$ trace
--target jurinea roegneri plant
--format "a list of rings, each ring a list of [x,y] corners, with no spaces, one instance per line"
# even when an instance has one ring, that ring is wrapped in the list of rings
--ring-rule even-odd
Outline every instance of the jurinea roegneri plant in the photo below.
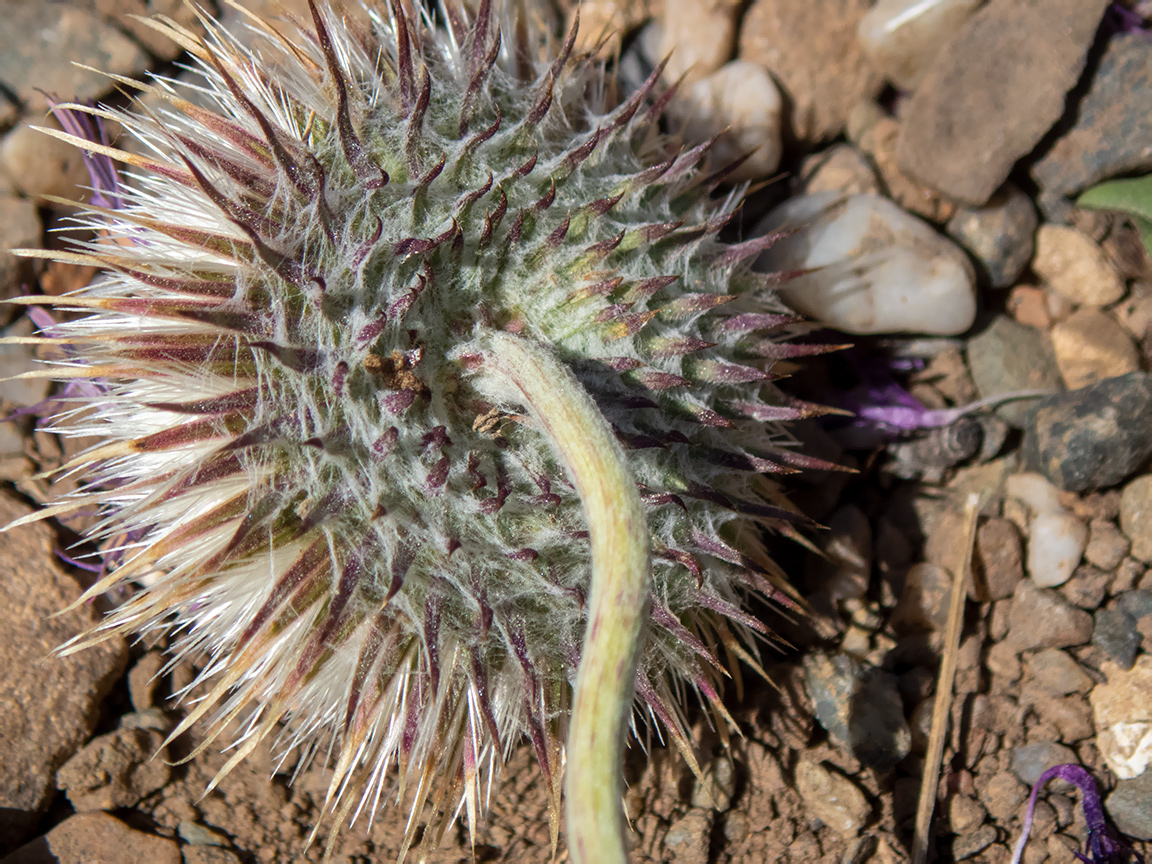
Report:
[[[613,104],[602,63],[574,49],[576,29],[554,43],[511,4],[481,0],[473,10],[445,0],[435,16],[394,0],[344,12],[316,0],[309,20],[250,22],[259,37],[250,49],[206,18],[202,37],[162,18],[154,25],[186,48],[203,78],[195,105],[164,80],[120,83],[149,95],[137,110],[61,106],[116,122],[141,145],[131,153],[85,137],[52,133],[131,172],[107,208],[90,203],[82,219],[98,237],[71,252],[25,252],[101,268],[102,276],[74,295],[19,299],[76,314],[34,338],[60,347],[63,359],[36,374],[87,385],[51,427],[63,434],[104,438],[65,467],[84,484],[31,519],[98,511],[91,540],[124,539],[84,599],[127,585],[132,597],[64,650],[74,651],[115,634],[170,634],[173,657],[199,661],[198,693],[172,738],[204,719],[209,747],[234,720],[246,720],[225,774],[271,734],[280,748],[331,757],[334,772],[325,805],[335,826],[370,818],[388,796],[410,812],[405,851],[425,821],[424,844],[435,843],[458,812],[476,826],[490,781],[519,739],[529,739],[551,797],[554,845],[564,777],[567,842],[574,862],[624,862],[621,765],[626,733],[637,719],[657,726],[694,765],[680,702],[693,690],[725,726],[720,683],[742,661],[754,668],[764,626],[741,607],[749,593],[788,602],[779,573],[761,546],[763,529],[789,534],[799,520],[771,478],[805,465],[778,423],[821,410],[786,398],[771,384],[774,361],[819,350],[787,342],[794,322],[749,263],[770,237],[727,246],[717,239],[740,197],[712,198],[725,173],[705,167],[708,144],[689,149],[660,133],[658,122],[669,95],[656,71],[635,95]]]

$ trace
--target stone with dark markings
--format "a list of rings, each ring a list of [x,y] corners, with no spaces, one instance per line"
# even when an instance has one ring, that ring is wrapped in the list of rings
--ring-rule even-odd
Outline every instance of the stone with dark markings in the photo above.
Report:
[[[1152,102],[1152,44],[1144,33],[1115,35],[1109,42],[1094,73],[1088,90],[1075,106],[1075,124],[1061,135],[1030,171],[1046,196],[1068,195],[1118,174],[1145,171],[1152,168],[1152,112],[1147,108]]]
[[[1135,372],[1105,380],[1074,391],[1054,394],[1041,400],[1027,425],[1023,451],[1026,465],[1044,474],[1054,485],[1069,491],[1084,492],[1114,485],[1124,480],[1152,457],[1152,375]]]

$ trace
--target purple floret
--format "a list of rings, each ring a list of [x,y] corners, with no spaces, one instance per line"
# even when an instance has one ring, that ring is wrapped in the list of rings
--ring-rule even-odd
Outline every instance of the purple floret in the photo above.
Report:
[[[1097,786],[1091,775],[1080,765],[1064,764],[1050,768],[1041,774],[1031,793],[1020,839],[1015,849],[1011,864],[1020,864],[1031,828],[1038,794],[1051,778],[1060,778],[1077,786],[1081,792],[1081,801],[1088,830],[1087,855],[1075,851],[1076,859],[1087,864],[1123,864],[1131,857],[1143,864],[1143,857],[1117,836],[1107,824]]]

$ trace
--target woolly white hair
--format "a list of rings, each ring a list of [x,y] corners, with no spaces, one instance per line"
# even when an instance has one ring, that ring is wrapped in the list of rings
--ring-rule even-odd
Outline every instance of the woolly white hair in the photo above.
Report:
[[[233,719],[247,718],[226,773],[267,736],[336,761],[326,805],[341,822],[375,814],[388,788],[411,808],[405,850],[430,802],[432,844],[462,807],[474,827],[493,776],[516,740],[530,738],[556,808],[567,714],[585,619],[590,556],[580,502],[544,436],[523,415],[516,394],[473,369],[484,333],[509,331],[544,347],[571,369],[617,434],[645,503],[654,557],[652,620],[636,680],[637,707],[693,761],[679,707],[685,687],[696,690],[724,725],[720,683],[740,659],[757,669],[755,635],[769,632],[740,606],[749,591],[788,602],[780,575],[760,543],[763,528],[788,534],[799,520],[769,477],[807,465],[777,423],[821,410],[786,398],[771,384],[774,361],[819,350],[785,341],[792,320],[746,263],[771,237],[727,247],[716,238],[740,199],[710,200],[724,173],[701,170],[709,144],[683,152],[659,134],[659,68],[636,95],[611,107],[601,63],[574,51],[575,28],[559,45],[539,37],[513,6],[482,1],[474,14],[445,0],[437,18],[394,1],[344,14],[317,0],[309,22],[252,22],[261,37],[251,50],[205,17],[203,38],[165,19],[155,23],[195,58],[204,108],[179,97],[171,83],[130,84],[165,101],[164,110],[91,108],[143,143],[144,156],[60,132],[96,159],[116,159],[132,169],[134,184],[83,218],[100,236],[76,252],[42,253],[104,269],[92,286],[63,298],[26,298],[87,315],[45,333],[68,354],[48,375],[91,384],[53,429],[107,440],[66,467],[86,477],[82,488],[36,518],[99,507],[94,541],[128,538],[107,554],[110,571],[85,597],[131,582],[137,593],[69,651],[118,633],[171,632],[174,657],[203,663],[196,685],[209,688],[171,735],[207,717],[207,747]]]

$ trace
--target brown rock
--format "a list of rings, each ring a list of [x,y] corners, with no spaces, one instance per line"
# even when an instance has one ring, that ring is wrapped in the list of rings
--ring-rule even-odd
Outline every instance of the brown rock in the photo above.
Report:
[[[796,767],[796,787],[810,814],[843,835],[854,836],[867,820],[870,808],[864,796],[852,782],[840,774],[826,769],[821,765],[811,761],[801,760]]]
[[[1044,290],[1030,285],[1018,285],[1011,289],[1007,303],[1008,312],[1016,321],[1027,326],[1041,330],[1046,330],[1051,325],[1051,320],[1047,311]]]
[[[1042,280],[1060,294],[1075,304],[1099,308],[1107,306],[1119,300],[1125,293],[1124,281],[1104,251],[1089,237],[1076,229],[1065,226],[1045,224],[1039,227],[1035,236],[1035,250],[1031,268]]]
[[[1019,532],[1013,523],[1001,518],[992,518],[978,528],[975,551],[972,564],[973,581],[970,585],[970,594],[981,603],[1011,597],[1017,584],[1023,577],[1023,557],[1022,544]]]
[[[54,534],[46,523],[36,523],[0,535],[0,560],[5,563],[0,585],[0,609],[4,609],[4,635],[0,642],[0,797],[0,847],[11,848],[22,841],[55,792],[55,771],[93,731],[100,703],[124,668],[127,651],[123,641],[115,639],[66,658],[51,656],[54,649],[97,622],[98,616],[87,604],[57,617],[53,617],[80,596],[80,587],[56,565],[53,555]],[[6,524],[29,513],[28,508],[0,495],[0,524]]]
[[[138,711],[145,711],[156,706],[156,700],[155,690],[160,683],[160,672],[167,660],[161,651],[151,651],[140,658],[130,671],[128,677],[129,693],[134,708]]]
[[[141,728],[123,728],[111,733],[97,737],[66,762],[57,773],[57,785],[64,791],[77,811],[108,810],[135,805],[146,795],[162,787],[170,778],[170,769],[161,750],[164,736],[155,731]]]
[[[1107,593],[1108,587],[1112,580],[1112,574],[1090,565],[1081,565],[1076,568],[1071,577],[1058,588],[1059,592],[1075,605],[1091,612],[1099,607]]]
[[[183,864],[241,864],[241,859],[232,851],[215,846],[199,845],[189,845],[182,848]]]
[[[660,58],[669,57],[664,73],[666,80],[674,81],[685,75],[685,87],[721,68],[730,58],[734,48],[738,14],[741,4],[736,0],[666,0],[661,25]]]
[[[967,833],[974,830],[984,822],[987,813],[983,806],[975,799],[964,795],[956,795],[949,803],[948,811],[949,821],[949,827],[954,834]]]
[[[958,37],[947,45],[909,101],[902,116],[896,158],[900,168],[948,196],[975,206],[986,202],[1007,177],[1016,161],[1031,150],[1064,112],[1066,93],[1078,80],[1108,0],[994,0],[978,11]]]
[[[841,191],[845,196],[861,194],[880,194],[880,187],[874,170],[865,157],[850,144],[836,144],[826,150],[810,155],[803,163],[799,173],[802,180],[805,194],[814,194],[826,191]]]
[[[1119,516],[1120,527],[1131,543],[1131,555],[1142,562],[1152,562],[1152,475],[1144,474],[1133,479],[1124,487],[1121,498],[1121,510]]]
[[[944,199],[932,189],[905,173],[896,162],[896,150],[900,124],[892,117],[883,117],[862,137],[861,145],[874,161],[890,197],[907,210],[937,223],[947,222],[956,212],[955,205]]]
[[[131,829],[122,822],[105,813],[80,813],[72,816],[43,836],[27,844],[1,860],[0,864],[130,864],[181,864],[181,855],[177,844],[171,840]]]
[[[1012,773],[1005,771],[993,776],[984,790],[982,796],[982,801],[994,819],[998,822],[1005,823],[1018,815],[1017,811],[1028,795],[1028,790]]]
[[[1056,591],[1036,587],[1031,580],[1025,579],[1018,583],[1014,592],[1010,618],[1008,640],[1019,649],[1034,648],[1060,648],[1087,644],[1092,637],[1093,622],[1090,614],[1073,606]]]
[[[585,2],[566,2],[567,12],[565,32],[573,25],[575,13],[579,10],[580,24],[576,44],[576,51],[589,51],[600,46],[600,56],[610,56],[619,51],[622,37],[658,11],[654,8],[658,5],[654,0],[640,0],[636,3],[625,0],[585,0]]]
[[[18,190],[31,198],[43,200],[46,196],[62,197],[71,200],[86,200],[90,194],[82,187],[90,185],[90,177],[84,165],[82,151],[68,143],[49,136],[35,127],[39,126],[60,130],[60,125],[53,117],[23,121],[8,133],[0,143],[0,169]]]
[[[905,578],[904,588],[891,619],[892,626],[900,633],[917,632],[928,630],[942,631],[947,624],[948,606],[952,583],[952,577],[946,569],[927,563],[919,563],[910,568]]]
[[[204,29],[192,6],[180,0],[88,0],[95,9],[110,21],[129,33],[135,41],[144,47],[150,54],[163,60],[173,60],[183,51],[182,46],[160,33],[139,18],[147,19],[162,15],[173,20],[182,27],[194,33],[202,34]],[[89,3],[75,3],[85,6]]]
[[[8,196],[0,196],[0,299],[8,299],[19,293],[21,282],[29,278],[34,268],[31,261],[17,258],[7,250],[38,247],[41,242],[42,224],[35,204],[29,200]]]
[[[849,112],[856,103],[879,92],[883,78],[871,65],[858,43],[856,32],[861,19],[871,6],[870,0],[756,0],[746,14],[741,27],[738,56],[767,68],[780,84],[791,104],[792,133],[802,142],[820,141],[834,136],[844,129]]]
[[[711,819],[702,812],[694,810],[673,822],[668,828],[664,836],[665,851],[671,859],[688,864],[707,864],[708,858],[709,834],[711,827]]]
[[[1112,521],[1104,519],[1093,519],[1089,524],[1089,540],[1085,552],[1085,560],[1104,571],[1113,571],[1126,557],[1130,548],[1130,543]],[[1115,593],[1114,587],[1111,593]]]
[[[1027,704],[1046,723],[1054,726],[1058,732],[1060,741],[1069,744],[1092,737],[1095,731],[1093,724],[1092,711],[1087,701],[1082,695],[1060,696],[1046,692],[1039,688],[1026,688],[1021,695],[1021,704]]]
[[[1112,378],[1138,371],[1140,367],[1139,354],[1128,334],[1112,316],[1094,309],[1082,308],[1053,327],[1051,334],[1053,349],[1062,378],[1069,389],[1078,389],[1108,378]]]
[[[44,93],[55,94],[77,101],[93,99],[111,91],[115,85],[104,73],[130,75],[142,73],[148,66],[148,57],[141,48],[100,15],[67,2],[45,2],[29,3],[22,0],[0,0],[0,19],[5,23],[0,29],[0,81],[34,113],[45,111],[47,104]]]
[[[994,644],[988,651],[986,662],[987,667],[993,675],[1003,679],[1005,683],[1010,684],[1021,679],[1022,669],[1018,647],[1010,641],[1005,640]]]

